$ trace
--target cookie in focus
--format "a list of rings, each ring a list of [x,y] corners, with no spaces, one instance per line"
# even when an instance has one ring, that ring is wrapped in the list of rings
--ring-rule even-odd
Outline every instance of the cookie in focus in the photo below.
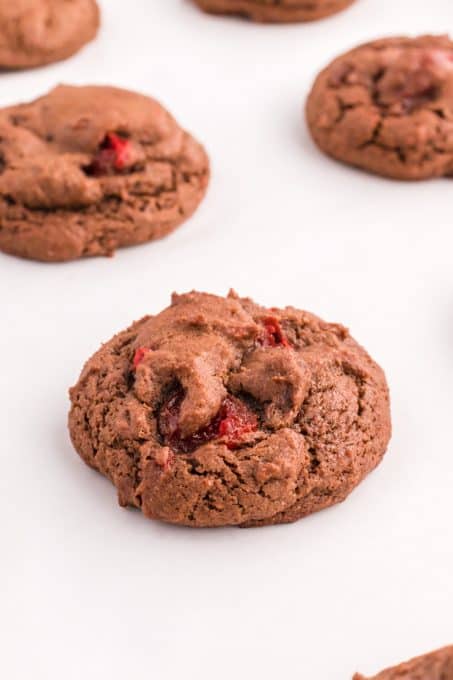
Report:
[[[267,309],[231,292],[226,298],[194,292],[173,296],[171,306],[155,316],[145,317],[111,339],[87,362],[77,383],[71,390],[70,433],[75,448],[86,463],[108,477],[117,488],[120,505],[137,507],[149,518],[195,527],[234,525],[252,526],[290,522],[344,500],[381,460],[389,442],[391,428],[388,387],[382,370],[340,325],[326,323],[312,314],[291,307]]]

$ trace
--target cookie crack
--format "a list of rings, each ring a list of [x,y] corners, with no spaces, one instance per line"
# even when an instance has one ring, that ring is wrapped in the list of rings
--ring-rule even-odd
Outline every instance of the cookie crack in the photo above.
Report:
[[[345,103],[341,97],[339,96],[336,97],[339,109],[339,113],[338,114],[332,125],[332,127],[342,122],[346,116],[349,111],[358,109],[363,107],[363,103]]]

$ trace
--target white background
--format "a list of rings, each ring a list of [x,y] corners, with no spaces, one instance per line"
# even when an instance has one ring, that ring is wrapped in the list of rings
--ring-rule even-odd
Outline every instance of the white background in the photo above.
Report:
[[[59,82],[115,84],[156,96],[206,145],[212,159],[213,175],[208,197],[194,218],[166,240],[120,252],[114,259],[95,259],[51,266],[0,256],[1,456],[1,676],[13,680],[209,680],[298,678],[308,680],[349,680],[356,669],[368,673],[453,641],[452,530],[453,494],[452,406],[453,376],[453,180],[436,180],[417,184],[397,183],[360,173],[329,160],[314,148],[301,117],[302,105],[316,72],[338,53],[368,39],[394,33],[445,32],[453,28],[452,0],[360,0],[349,10],[321,23],[276,27],[205,16],[187,0],[103,0],[103,27],[98,40],[68,62],[35,71],[0,75],[0,106],[34,98]],[[167,306],[171,291],[204,290],[224,295],[230,286],[268,306],[292,304],[347,325],[386,370],[392,391],[394,436],[383,465],[343,504],[293,525],[251,530],[192,530],[155,523],[117,506],[114,487],[79,461],[69,442],[66,425],[68,387],[75,382],[83,363],[100,344],[133,320]]]

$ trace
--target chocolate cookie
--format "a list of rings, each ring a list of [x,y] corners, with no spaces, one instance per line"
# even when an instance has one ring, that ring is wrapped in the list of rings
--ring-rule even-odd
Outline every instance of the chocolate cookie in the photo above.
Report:
[[[159,238],[172,231],[192,214],[204,196],[209,176],[209,162],[203,148],[187,133],[180,128],[170,114],[156,101],[138,94],[110,87],[78,87],[60,86],[35,102],[0,110],[0,249],[11,254],[44,261],[61,261],[95,255],[111,255],[118,247],[136,244]]]
[[[369,680],[453,680],[453,645],[427,655],[416,658],[411,661],[383,671]],[[366,680],[363,675],[356,674],[353,680]]]
[[[99,26],[99,10],[95,0],[4,0],[0,5],[0,68],[19,69],[38,66],[66,59],[95,37]]]
[[[344,500],[351,491],[382,459],[390,437],[389,396],[384,374],[342,326],[323,322],[312,314],[292,308],[267,309],[231,293],[225,298],[195,292],[173,297],[171,306],[156,316],[143,318],[109,341],[87,362],[76,386],[70,390],[72,406],[68,422],[74,446],[85,462],[110,478],[118,490],[120,504],[138,507],[147,517],[190,526],[260,525],[290,522]]]
[[[423,36],[418,38],[394,38],[379,40],[359,47],[338,58],[318,76],[307,102],[307,119],[312,136],[321,149],[338,160],[387,177],[406,180],[415,180],[453,175],[453,43],[445,36]]]
[[[196,4],[200,6],[204,11],[211,13],[243,16],[258,22],[273,22],[278,23],[311,21],[325,17],[344,9],[356,0],[195,0]]]

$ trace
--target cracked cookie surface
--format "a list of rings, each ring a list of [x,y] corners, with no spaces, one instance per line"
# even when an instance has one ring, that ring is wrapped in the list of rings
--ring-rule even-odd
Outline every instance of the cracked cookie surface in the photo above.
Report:
[[[209,178],[209,162],[203,147],[178,125],[170,114],[157,102],[143,95],[111,87],[80,87],[60,86],[34,102],[0,110],[0,250],[15,255],[43,261],[62,261],[97,255],[112,255],[118,247],[133,245],[160,238],[175,229],[193,213],[204,196]]]
[[[426,655],[421,656],[393,668],[386,669],[369,680],[453,680],[453,646],[449,646]],[[353,680],[367,680],[363,675],[356,674]]]
[[[68,58],[96,36],[99,26],[99,9],[95,0],[6,0],[0,4],[0,69],[18,69],[36,67]]]
[[[306,110],[308,126],[316,143],[324,152],[338,160],[380,175],[403,180],[417,180],[453,175],[453,44],[447,36],[423,36],[416,38],[391,38],[379,40],[359,47],[334,60],[317,78],[308,99]]]
[[[69,427],[73,444],[85,462],[108,477],[118,489],[119,504],[139,507],[147,517],[190,526],[259,525],[290,522],[345,499],[351,491],[383,458],[390,436],[389,394],[383,372],[341,325],[326,323],[311,314],[293,308],[267,309],[232,292],[225,298],[194,292],[173,296],[171,306],[155,316],[143,318],[109,341],[87,362],[76,385],[70,390],[71,404]]]
[[[340,11],[352,4],[356,0],[193,0],[205,11],[216,14],[222,14],[242,16],[258,22],[271,22],[280,23],[309,21],[323,18]]]

